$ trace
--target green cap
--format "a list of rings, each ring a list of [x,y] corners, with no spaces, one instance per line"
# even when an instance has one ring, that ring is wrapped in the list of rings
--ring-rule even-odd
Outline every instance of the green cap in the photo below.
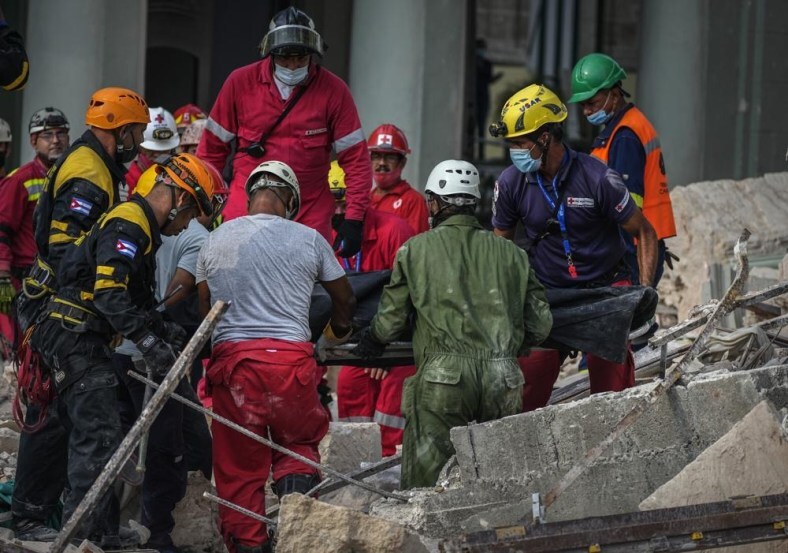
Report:
[[[575,103],[587,100],[601,90],[611,88],[626,77],[626,73],[620,65],[611,57],[600,53],[592,53],[581,58],[574,67],[572,73],[571,86],[572,94],[567,103]]]

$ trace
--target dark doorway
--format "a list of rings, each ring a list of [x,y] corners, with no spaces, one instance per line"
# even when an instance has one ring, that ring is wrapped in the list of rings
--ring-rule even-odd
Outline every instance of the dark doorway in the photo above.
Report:
[[[198,71],[198,61],[197,57],[181,49],[169,47],[148,47],[146,54],[145,98],[150,106],[161,106],[171,112],[183,105],[189,103],[197,103]]]

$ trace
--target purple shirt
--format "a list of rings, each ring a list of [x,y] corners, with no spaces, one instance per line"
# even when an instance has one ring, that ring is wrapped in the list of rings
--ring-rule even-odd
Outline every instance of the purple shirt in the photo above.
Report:
[[[572,258],[577,272],[577,278],[571,278],[561,234],[557,228],[528,249],[530,261],[540,281],[547,287],[555,288],[584,286],[592,283],[606,285],[625,253],[625,245],[619,231],[619,225],[629,219],[637,208],[619,174],[595,158],[572,150],[565,146],[567,153],[556,178],[559,192],[566,187],[563,199],[566,224]],[[495,228],[503,230],[513,229],[521,220],[529,243],[543,233],[553,210],[539,186],[536,173],[523,174],[513,165],[502,172],[495,185],[492,222]],[[543,181],[544,190],[555,201],[552,183]]]

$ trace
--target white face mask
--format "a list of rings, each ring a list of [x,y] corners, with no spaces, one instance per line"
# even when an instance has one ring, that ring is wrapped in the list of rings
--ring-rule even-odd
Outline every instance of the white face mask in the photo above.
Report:
[[[292,70],[275,64],[275,76],[278,80],[286,85],[291,86],[297,85],[306,79],[308,73],[309,65],[304,66],[304,67]]]

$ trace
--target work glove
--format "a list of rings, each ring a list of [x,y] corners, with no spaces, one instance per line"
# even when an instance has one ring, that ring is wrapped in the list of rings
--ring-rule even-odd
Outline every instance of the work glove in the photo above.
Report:
[[[324,329],[322,334],[316,344],[316,352],[318,359],[322,362],[326,362],[326,349],[335,347],[347,342],[350,338],[353,332],[352,328],[348,329],[347,333],[341,336],[337,336],[333,329],[331,321],[329,321]]]
[[[680,261],[680,258],[666,248],[665,251],[665,264],[670,270],[674,270],[673,262],[676,261],[676,262]]]
[[[345,219],[338,229],[336,238],[333,245],[333,249],[337,252],[340,257],[348,258],[357,254],[360,250],[362,242],[363,228],[363,221]]]
[[[144,362],[150,371],[157,377],[162,378],[166,376],[176,359],[176,355],[171,345],[165,342],[153,333],[149,333],[135,343],[142,354]]]
[[[188,341],[188,334],[185,329],[175,322],[163,322],[163,331],[162,336],[163,340],[172,346],[176,352],[180,352]]]
[[[367,361],[371,361],[380,357],[385,351],[386,345],[375,338],[372,333],[369,327],[364,330],[356,347],[350,352],[353,354]]]
[[[15,288],[13,286],[9,276],[0,276],[0,313],[7,315],[11,315],[11,310],[13,299],[16,294]]]

